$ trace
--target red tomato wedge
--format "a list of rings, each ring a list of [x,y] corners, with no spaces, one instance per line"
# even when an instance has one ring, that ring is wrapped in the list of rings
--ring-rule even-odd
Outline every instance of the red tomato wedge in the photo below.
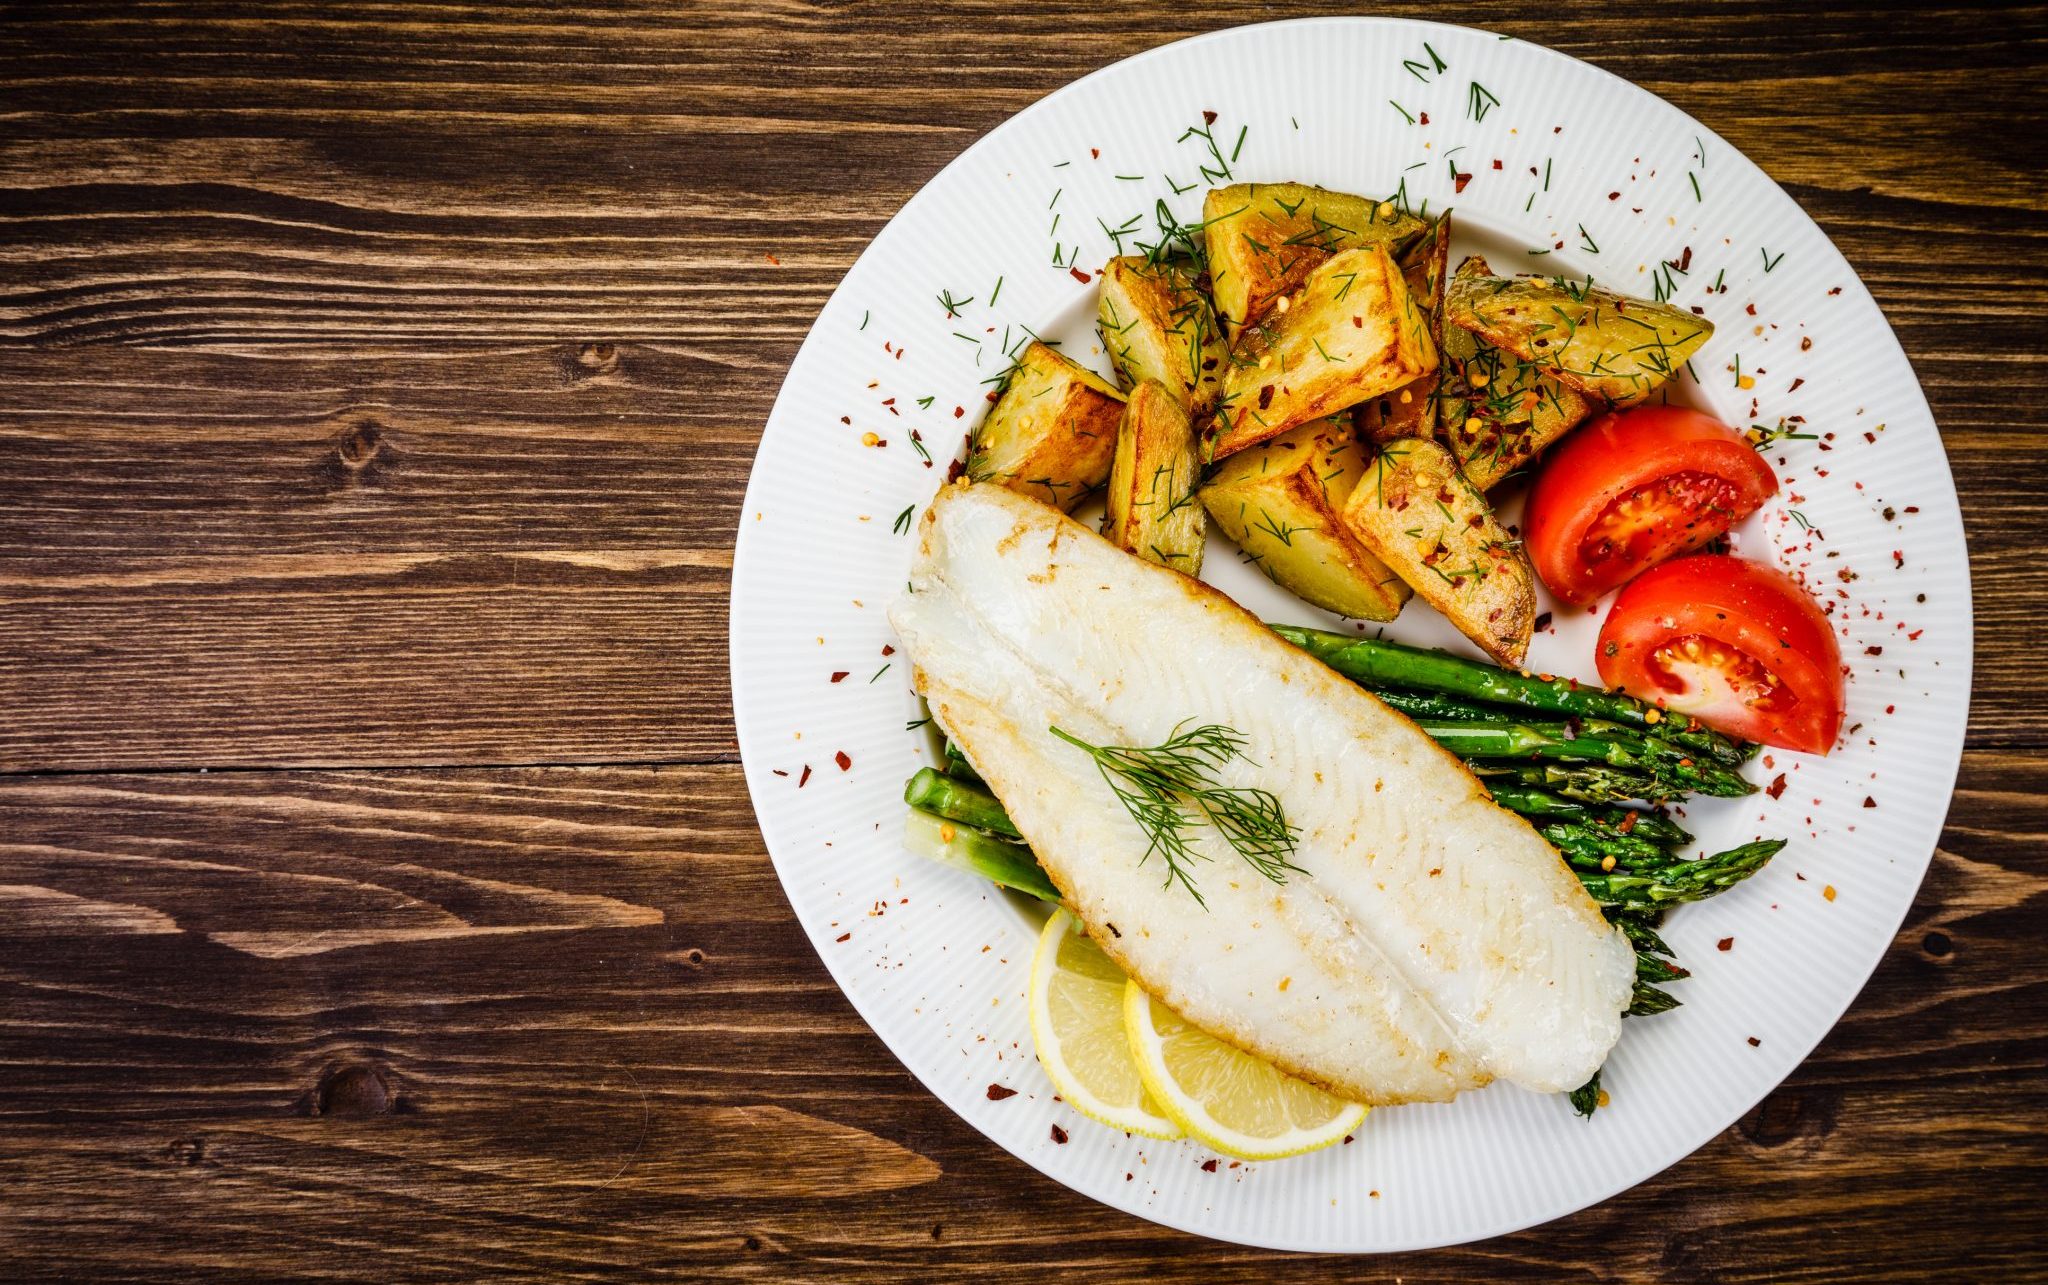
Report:
[[[1825,754],[1834,746],[1844,715],[1843,677],[1836,637],[1813,599],[1785,573],[1764,565],[1724,555],[1698,555],[1671,561],[1638,577],[1618,595],[1600,631],[1596,654],[1601,681],[1664,707],[1693,715],[1731,736],[1793,750]]]
[[[1656,564],[1699,548],[1748,516],[1779,488],[1772,469],[1735,430],[1700,412],[1670,406],[1647,406],[1605,416],[1571,434],[1553,453],[1530,491],[1524,518],[1526,546],[1535,569],[1554,596],[1574,606],[1590,603]]]

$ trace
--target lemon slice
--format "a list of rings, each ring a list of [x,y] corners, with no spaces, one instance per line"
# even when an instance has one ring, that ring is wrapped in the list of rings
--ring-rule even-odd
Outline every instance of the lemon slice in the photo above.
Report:
[[[1063,1099],[1085,1115],[1118,1129],[1155,1138],[1177,1138],[1181,1131],[1146,1092],[1125,1034],[1124,1001],[1126,978],[1122,971],[1089,939],[1071,914],[1062,909],[1051,916],[1042,932],[1033,960],[1029,989],[1030,1021],[1038,1058]]]
[[[1127,984],[1123,998],[1124,1021],[1130,1047],[1146,1090],[1184,1131],[1216,1150],[1241,1159],[1268,1160],[1308,1153],[1339,1143],[1364,1120],[1368,1107],[1343,1101],[1191,1026],[1132,982]]]

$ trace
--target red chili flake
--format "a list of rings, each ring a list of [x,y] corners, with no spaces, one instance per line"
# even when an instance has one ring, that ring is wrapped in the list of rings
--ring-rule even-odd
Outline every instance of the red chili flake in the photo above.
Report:
[[[1786,775],[1781,773],[1775,777],[1766,788],[1767,795],[1774,800],[1781,798],[1787,787]]]
[[[1492,162],[1492,168],[1497,171],[1503,170],[1503,162],[1499,159],[1494,159]]]
[[[1813,345],[1813,341],[1810,336],[1802,337],[1801,346],[1801,351],[1805,351],[1810,350]]]
[[[840,420],[842,424],[850,425],[851,423],[850,417],[846,416],[842,416]]]
[[[803,766],[801,774],[798,781],[798,787],[801,788],[808,782],[812,774],[812,770],[808,764]]]
[[[1828,291],[1829,296],[1836,296],[1842,294],[1842,287],[1837,286]]]
[[[1419,124],[1425,126],[1431,122],[1427,112],[1422,112],[1419,116]]]
[[[1862,806],[1866,808],[1876,808],[1877,804],[1873,797],[1867,795]]]
[[[1201,1164],[1200,1168],[1205,1172],[1209,1173],[1213,1173],[1217,1171],[1219,1167],[1218,1159],[1212,1158]]]
[[[1804,381],[1803,377],[1797,377],[1788,388],[1787,392],[1795,391],[1803,385]]]
[[[1704,316],[1704,309],[1694,304],[1691,308],[1691,312],[1696,315]]]
[[[779,266],[781,261],[772,253],[768,253],[763,255],[769,264]]]
[[[1756,1047],[1760,1046],[1760,1040],[1756,1037],[1752,1036],[1747,1038],[1747,1043],[1752,1047]]]
[[[1098,161],[1102,159],[1102,149],[1098,147],[1092,147],[1088,149],[1088,159],[1092,161]]]
[[[1454,191],[1461,194],[1474,177],[1470,173],[1454,173]]]
[[[1069,269],[1071,275],[1078,281],[1084,284],[1089,283],[1092,279],[1090,274],[1076,267]]]
[[[1746,314],[1752,316],[1756,315],[1756,310],[1755,306],[1753,303],[1746,305]]]
[[[845,771],[850,770],[852,763],[851,759],[843,750],[835,752],[834,759],[841,771]]]
[[[964,407],[956,406],[954,413],[956,419],[964,417]]]
[[[1917,641],[1925,630],[1914,630],[1907,634],[1909,641]]]
[[[1891,552],[1895,562],[1895,569],[1902,569],[1904,564],[1903,554],[1901,550],[1895,550]]]
[[[1878,656],[1882,655],[1883,649],[1881,645],[1872,645],[1865,648],[1865,655]]]
[[[790,774],[786,770],[778,769],[772,769],[773,774],[780,776],[786,777]]]
[[[991,1083],[987,1088],[986,1093],[987,1099],[991,1101],[1001,1101],[1017,1095],[1017,1090],[999,1084]]]
[[[850,931],[839,935],[834,941],[842,943],[849,940],[851,935]]]
[[[1913,506],[1909,505],[1904,508],[1903,512],[1910,514],[1917,514],[1920,510],[1918,506]]]
[[[836,684],[841,682],[849,676],[849,671],[833,671],[830,676],[830,682]]]
[[[1051,1124],[1050,1129],[1050,1137],[1055,1144],[1065,1145],[1069,1140],[1069,1136],[1067,1131],[1057,1124]]]
[[[1618,200],[1620,193],[1619,191],[1614,191],[1609,194],[1609,201]]]
[[[1689,271],[1692,259],[1692,249],[1689,245],[1683,248],[1681,257],[1677,264],[1681,272]]]
[[[956,459],[949,464],[946,481],[950,484],[965,475],[966,471],[965,461]]]
[[[881,649],[881,654],[885,657],[893,655],[895,650],[892,645],[884,644]]]
[[[1202,113],[1205,125],[1213,125],[1217,119],[1217,113],[1212,110],[1204,110]]]

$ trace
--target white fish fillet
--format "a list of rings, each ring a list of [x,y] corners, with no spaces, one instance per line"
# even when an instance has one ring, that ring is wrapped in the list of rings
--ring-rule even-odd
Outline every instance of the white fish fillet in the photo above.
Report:
[[[1092,937],[1140,984],[1198,1026],[1346,1098],[1373,1104],[1444,1100],[1496,1078],[1546,1092],[1573,1089],[1591,1077],[1616,1041],[1633,982],[1633,954],[1541,835],[1491,801],[1460,763],[1379,701],[1274,635],[1225,596],[1184,576],[1129,556],[1053,509],[989,484],[944,488],[924,521],[911,586],[889,612],[936,719],[987,779]],[[1055,725],[1097,745],[1154,745],[1185,721],[1226,724],[1246,737],[1245,758],[1222,769],[1224,783],[1272,790],[1301,837],[1286,884],[1267,881],[1204,827],[1194,841],[1210,859],[1194,866],[1206,910],[1166,873],[1088,755],[1048,734]]]

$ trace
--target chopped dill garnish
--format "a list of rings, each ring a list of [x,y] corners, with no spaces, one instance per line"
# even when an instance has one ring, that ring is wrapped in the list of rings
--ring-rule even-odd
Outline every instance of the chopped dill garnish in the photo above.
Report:
[[[1221,834],[1232,850],[1268,880],[1283,884],[1289,871],[1300,871],[1289,859],[1295,854],[1299,831],[1288,823],[1278,797],[1264,789],[1223,787],[1216,778],[1217,769],[1243,756],[1245,737],[1233,729],[1215,723],[1189,729],[1185,720],[1160,745],[1149,747],[1095,746],[1054,726],[1049,729],[1053,736],[1088,753],[1105,781],[1149,840],[1141,862],[1158,853],[1167,865],[1166,883],[1179,882],[1203,907],[1207,906],[1193,880],[1193,864],[1206,859],[1190,842],[1196,828],[1205,822]]]

